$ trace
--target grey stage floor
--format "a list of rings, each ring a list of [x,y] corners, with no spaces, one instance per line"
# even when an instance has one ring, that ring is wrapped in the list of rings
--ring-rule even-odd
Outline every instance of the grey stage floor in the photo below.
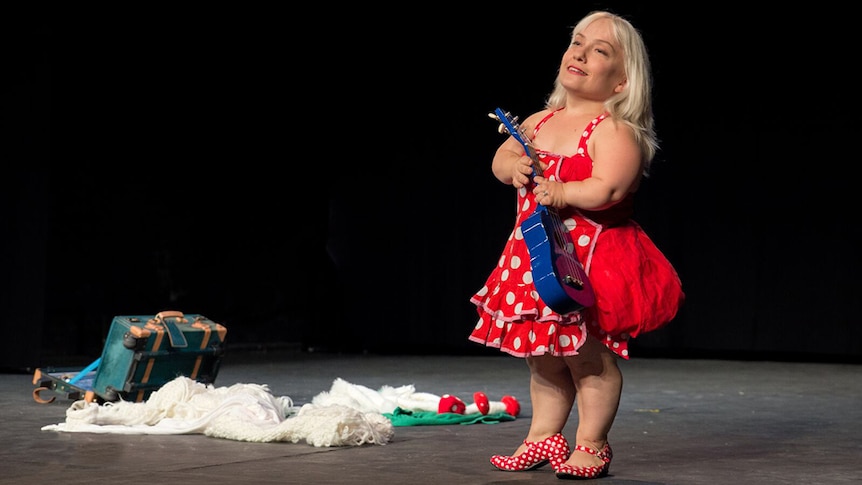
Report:
[[[484,391],[492,401],[509,394],[521,400],[522,412],[514,421],[490,424],[398,426],[389,444],[339,447],[315,447],[303,442],[256,443],[215,438],[199,434],[156,436],[42,431],[43,426],[63,422],[71,401],[62,395],[51,405],[34,402],[32,376],[23,372],[0,373],[0,465],[0,484],[62,483],[67,485],[116,483],[185,484],[442,484],[562,483],[548,466],[527,472],[499,472],[488,462],[490,454],[511,453],[527,433],[531,411],[528,395],[528,372],[522,360],[507,356],[382,356],[306,353],[298,351],[227,351],[215,386],[249,383],[267,384],[275,396],[290,396],[298,406],[329,389],[336,378],[373,389],[411,384],[420,392],[457,395],[470,404],[474,391]],[[610,437],[615,454],[609,476],[597,481],[606,484],[821,484],[862,482],[862,370],[854,364],[661,359],[651,358],[622,362],[626,385],[618,416]],[[564,433],[573,438],[576,417],[572,419]]]

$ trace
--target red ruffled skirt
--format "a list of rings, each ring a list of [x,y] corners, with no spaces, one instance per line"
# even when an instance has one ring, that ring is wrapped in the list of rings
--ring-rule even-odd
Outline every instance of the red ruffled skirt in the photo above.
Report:
[[[595,305],[563,316],[554,312],[541,300],[532,281],[529,265],[529,255],[519,227],[512,233],[496,266],[484,285],[470,300],[477,306],[479,318],[469,340],[521,357],[546,354],[558,356],[575,355],[587,337],[598,338],[610,349],[622,357],[628,359],[628,340],[642,333],[655,330],[669,323],[676,315],[685,298],[677,271],[639,225],[631,220],[617,226],[607,227],[597,223],[577,213],[568,223],[578,257],[584,265],[596,296]]]

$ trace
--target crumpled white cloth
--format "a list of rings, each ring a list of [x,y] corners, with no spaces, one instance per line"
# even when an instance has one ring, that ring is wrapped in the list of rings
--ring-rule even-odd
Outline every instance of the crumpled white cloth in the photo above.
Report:
[[[398,387],[384,386],[376,391],[365,386],[350,383],[338,377],[333,383],[329,391],[325,391],[320,393],[312,399],[312,404],[321,406],[340,405],[355,409],[361,412],[370,412],[384,414],[391,414],[399,407],[404,410],[437,412],[441,396],[424,392],[417,392],[413,385],[407,385]]]
[[[348,446],[389,443],[394,434],[394,428],[381,409],[389,409],[390,398],[373,397],[374,392],[363,386],[352,385],[340,379],[336,379],[330,392],[317,395],[311,403],[296,407],[288,396],[274,397],[266,385],[244,384],[216,388],[181,376],[167,383],[151,394],[148,400],[138,403],[123,401],[100,404],[83,400],[75,401],[66,412],[66,422],[41,427],[47,431],[129,434],[198,434],[227,439],[258,442],[289,441],[294,443],[304,440],[315,447]],[[409,386],[405,386],[400,392],[409,393]]]
[[[385,385],[376,391],[364,386],[350,383],[338,377],[333,383],[329,392],[322,392],[313,398],[312,404],[324,406],[336,404],[346,406],[364,412],[375,412],[383,414],[392,414],[396,408],[416,412],[426,411],[431,412],[439,412],[439,405],[442,396],[426,392],[417,392],[414,385],[407,385],[395,387]],[[489,405],[489,413],[507,412],[505,403],[493,400]],[[480,412],[477,403],[466,404],[463,414],[474,414]]]

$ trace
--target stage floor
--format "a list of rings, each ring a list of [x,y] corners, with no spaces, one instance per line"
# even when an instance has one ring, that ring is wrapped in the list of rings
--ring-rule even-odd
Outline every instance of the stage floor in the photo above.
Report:
[[[474,391],[483,391],[494,402],[509,394],[521,402],[521,413],[515,420],[495,423],[396,426],[391,441],[384,445],[316,447],[303,442],[246,442],[194,434],[172,435],[129,435],[44,431],[42,427],[63,422],[71,401],[61,394],[53,404],[38,404],[33,398],[32,374],[9,372],[0,374],[0,464],[0,484],[44,483],[81,484],[331,484],[445,484],[560,483],[549,466],[526,472],[499,472],[488,461],[492,454],[510,454],[526,436],[531,413],[528,391],[528,371],[523,360],[505,355],[481,356],[388,356],[309,353],[296,350],[262,351],[227,349],[215,387],[244,383],[267,384],[274,396],[288,396],[299,406],[328,390],[337,378],[378,391],[384,386],[413,385],[417,392],[456,395],[470,405]],[[811,484],[860,483],[862,477],[862,368],[855,364],[636,358],[621,363],[626,383],[618,416],[609,438],[615,454],[609,476],[596,482],[604,484]],[[573,440],[577,418],[574,413],[564,433]]]

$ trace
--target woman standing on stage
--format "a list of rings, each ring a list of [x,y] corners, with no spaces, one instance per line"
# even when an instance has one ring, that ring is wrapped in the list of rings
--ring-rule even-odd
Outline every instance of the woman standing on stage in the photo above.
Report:
[[[558,479],[598,478],[607,474],[613,454],[607,439],[619,406],[623,381],[616,359],[628,359],[628,339],[663,326],[674,318],[685,297],[676,270],[632,217],[634,195],[659,146],[653,124],[650,63],[642,37],[629,21],[610,12],[591,12],[574,27],[571,44],[563,56],[555,84],[544,109],[527,117],[521,125],[530,141],[508,137],[495,152],[491,167],[496,179],[517,189],[517,221],[500,257],[484,286],[472,298],[480,318],[468,339],[524,359],[529,367],[532,417],[527,437],[511,456],[494,455],[490,463],[504,471],[532,470],[550,462]],[[581,309],[554,311],[536,281],[549,274],[535,274],[521,224],[542,206],[559,215],[562,230],[568,231],[575,253],[589,279],[595,298]],[[579,414],[573,448],[562,432],[575,405]],[[526,152],[522,140],[535,148],[535,162]]]

